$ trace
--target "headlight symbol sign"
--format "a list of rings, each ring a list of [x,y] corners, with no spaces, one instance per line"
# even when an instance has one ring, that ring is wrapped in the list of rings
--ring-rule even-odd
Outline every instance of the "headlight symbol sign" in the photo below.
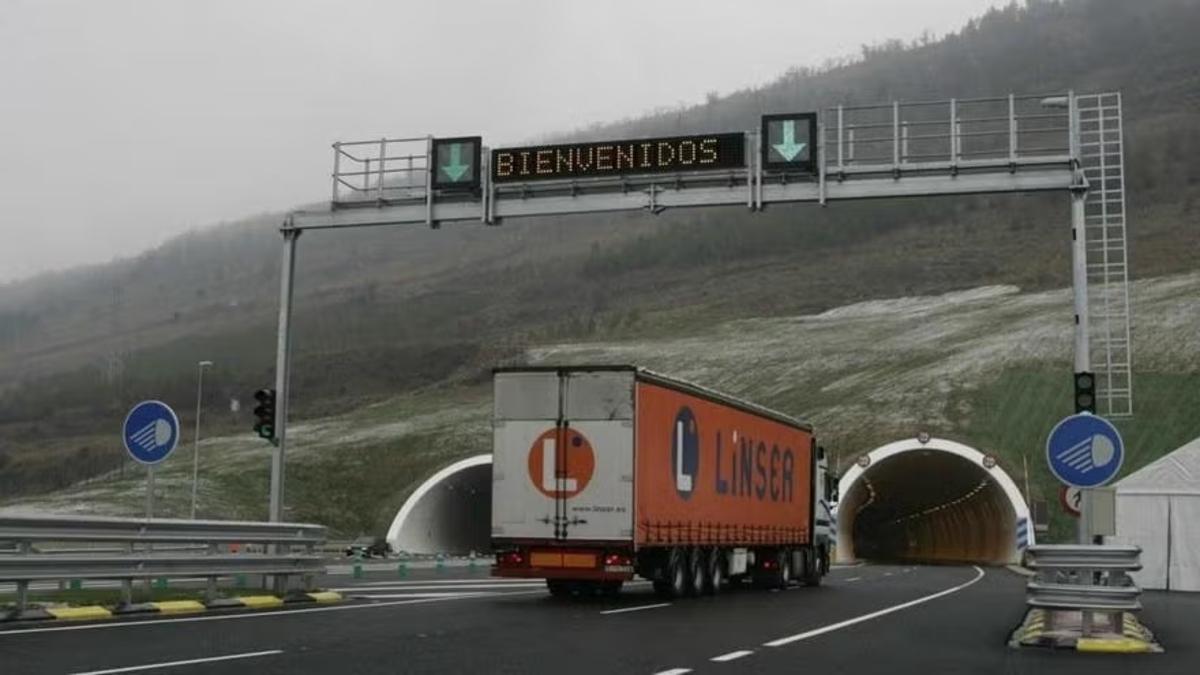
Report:
[[[589,441],[578,431],[569,427],[564,429],[552,428],[541,434],[532,444],[528,457],[528,472],[534,486],[547,497],[569,499],[583,492],[592,478],[595,468],[595,453]]]
[[[1101,486],[1112,480],[1119,471],[1123,460],[1123,444],[1119,433],[1113,425],[1102,417],[1086,413],[1066,417],[1052,430],[1047,440],[1047,460],[1052,473],[1065,484],[1085,488]]]
[[[165,460],[177,446],[179,438],[179,424],[177,415],[170,407],[160,401],[142,401],[130,411],[125,420],[122,433],[124,444],[131,457],[139,463],[151,465]]]

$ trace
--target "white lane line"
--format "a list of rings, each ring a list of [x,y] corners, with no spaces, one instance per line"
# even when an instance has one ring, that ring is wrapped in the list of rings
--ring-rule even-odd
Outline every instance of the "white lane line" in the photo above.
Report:
[[[631,612],[667,607],[671,605],[671,603],[656,603],[658,604],[653,604],[630,607],[609,610],[601,611],[600,614],[604,615],[617,614]]]
[[[260,612],[207,616],[195,616],[164,619],[135,621],[109,621],[101,623],[67,626],[57,626],[10,630],[0,630],[0,639],[13,635],[83,630],[93,630],[181,623],[271,618],[299,614],[374,609],[406,605],[422,604],[470,599],[510,597],[523,595],[546,594],[544,590],[511,592],[502,595],[458,595],[454,597],[438,598],[426,598],[369,603],[300,608],[291,610],[285,609]]]
[[[269,650],[263,651],[226,655],[222,656],[175,661],[93,671],[81,671],[71,675],[109,675],[113,674],[175,667],[189,665],[260,657],[265,656],[282,654],[283,650]]]
[[[530,579],[516,578],[481,578],[479,579],[446,579],[442,580],[436,579],[406,580],[382,581],[365,582],[355,585],[359,587],[372,586],[395,586],[418,585],[447,585],[470,584],[494,584],[498,585],[517,584],[526,584],[533,583]]]
[[[495,589],[545,589],[546,583],[536,584],[463,584],[459,586],[339,586],[327,590],[342,593],[362,593],[378,591],[489,591]]]
[[[845,582],[850,583],[848,582],[853,582],[861,580],[861,577],[852,577],[844,580]]]
[[[864,562],[861,561],[850,564],[835,564],[831,565],[831,571],[841,569],[851,569],[863,566]]]
[[[726,662],[735,660],[752,654],[753,650],[738,650],[714,657],[711,658],[710,661],[717,662]]]
[[[409,598],[439,598],[462,597],[480,597],[488,595],[495,595],[500,593],[476,592],[465,592],[461,593],[429,593],[381,594],[377,595],[355,594],[349,596],[356,599],[370,600],[379,599],[383,600]]]
[[[675,668],[656,672],[654,675],[683,675],[692,672],[692,670],[687,668]]]
[[[984,570],[977,566],[973,566],[977,573],[976,577],[968,581],[953,587],[881,610],[815,629],[764,643],[764,646],[777,647],[804,640],[870,620],[933,600],[962,590],[978,582],[985,574]]]
[[[886,572],[881,576],[885,577],[889,577],[892,576],[893,573],[891,572]]]

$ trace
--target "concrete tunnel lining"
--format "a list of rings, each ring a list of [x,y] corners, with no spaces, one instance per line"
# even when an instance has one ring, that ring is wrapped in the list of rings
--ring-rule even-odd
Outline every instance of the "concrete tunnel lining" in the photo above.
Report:
[[[914,437],[878,447],[849,469],[840,480],[837,520],[838,559],[848,562],[857,558],[929,562],[974,562],[992,564],[1019,562],[1023,549],[1017,525],[1024,520],[1025,546],[1034,543],[1029,510],[1017,486],[1000,466],[986,467],[984,452],[947,439],[932,438],[923,443]]]
[[[393,550],[419,554],[433,554],[440,553],[459,555],[475,552],[486,555],[490,548],[490,523],[492,484],[492,454],[482,454],[458,461],[440,470],[416,488],[404,503],[389,528],[386,538]]]

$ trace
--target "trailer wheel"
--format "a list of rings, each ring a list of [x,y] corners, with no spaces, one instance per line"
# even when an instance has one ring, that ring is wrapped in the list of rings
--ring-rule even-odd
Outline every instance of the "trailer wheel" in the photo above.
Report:
[[[710,595],[714,595],[720,592],[724,579],[724,571],[721,552],[719,548],[712,548],[707,550],[705,557],[706,569],[704,581],[704,593]]]
[[[600,583],[600,589],[601,593],[604,597],[613,598],[618,597],[621,591],[623,585],[623,581],[605,581]]]
[[[687,552],[688,567],[687,582],[687,594],[693,596],[697,596],[704,592],[706,568],[705,556],[700,547],[690,547]]]
[[[687,580],[687,557],[684,549],[678,548],[672,548],[668,556],[668,561],[666,565],[666,580],[654,582],[654,590],[660,597],[669,598],[680,598],[687,592],[688,585]]]

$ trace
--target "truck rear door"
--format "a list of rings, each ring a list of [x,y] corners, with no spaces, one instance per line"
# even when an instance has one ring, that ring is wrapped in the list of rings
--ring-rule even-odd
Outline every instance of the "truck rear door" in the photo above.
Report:
[[[494,385],[493,502],[493,537],[507,539],[601,540],[627,540],[632,538],[634,372],[566,370],[502,372],[496,375]]]

